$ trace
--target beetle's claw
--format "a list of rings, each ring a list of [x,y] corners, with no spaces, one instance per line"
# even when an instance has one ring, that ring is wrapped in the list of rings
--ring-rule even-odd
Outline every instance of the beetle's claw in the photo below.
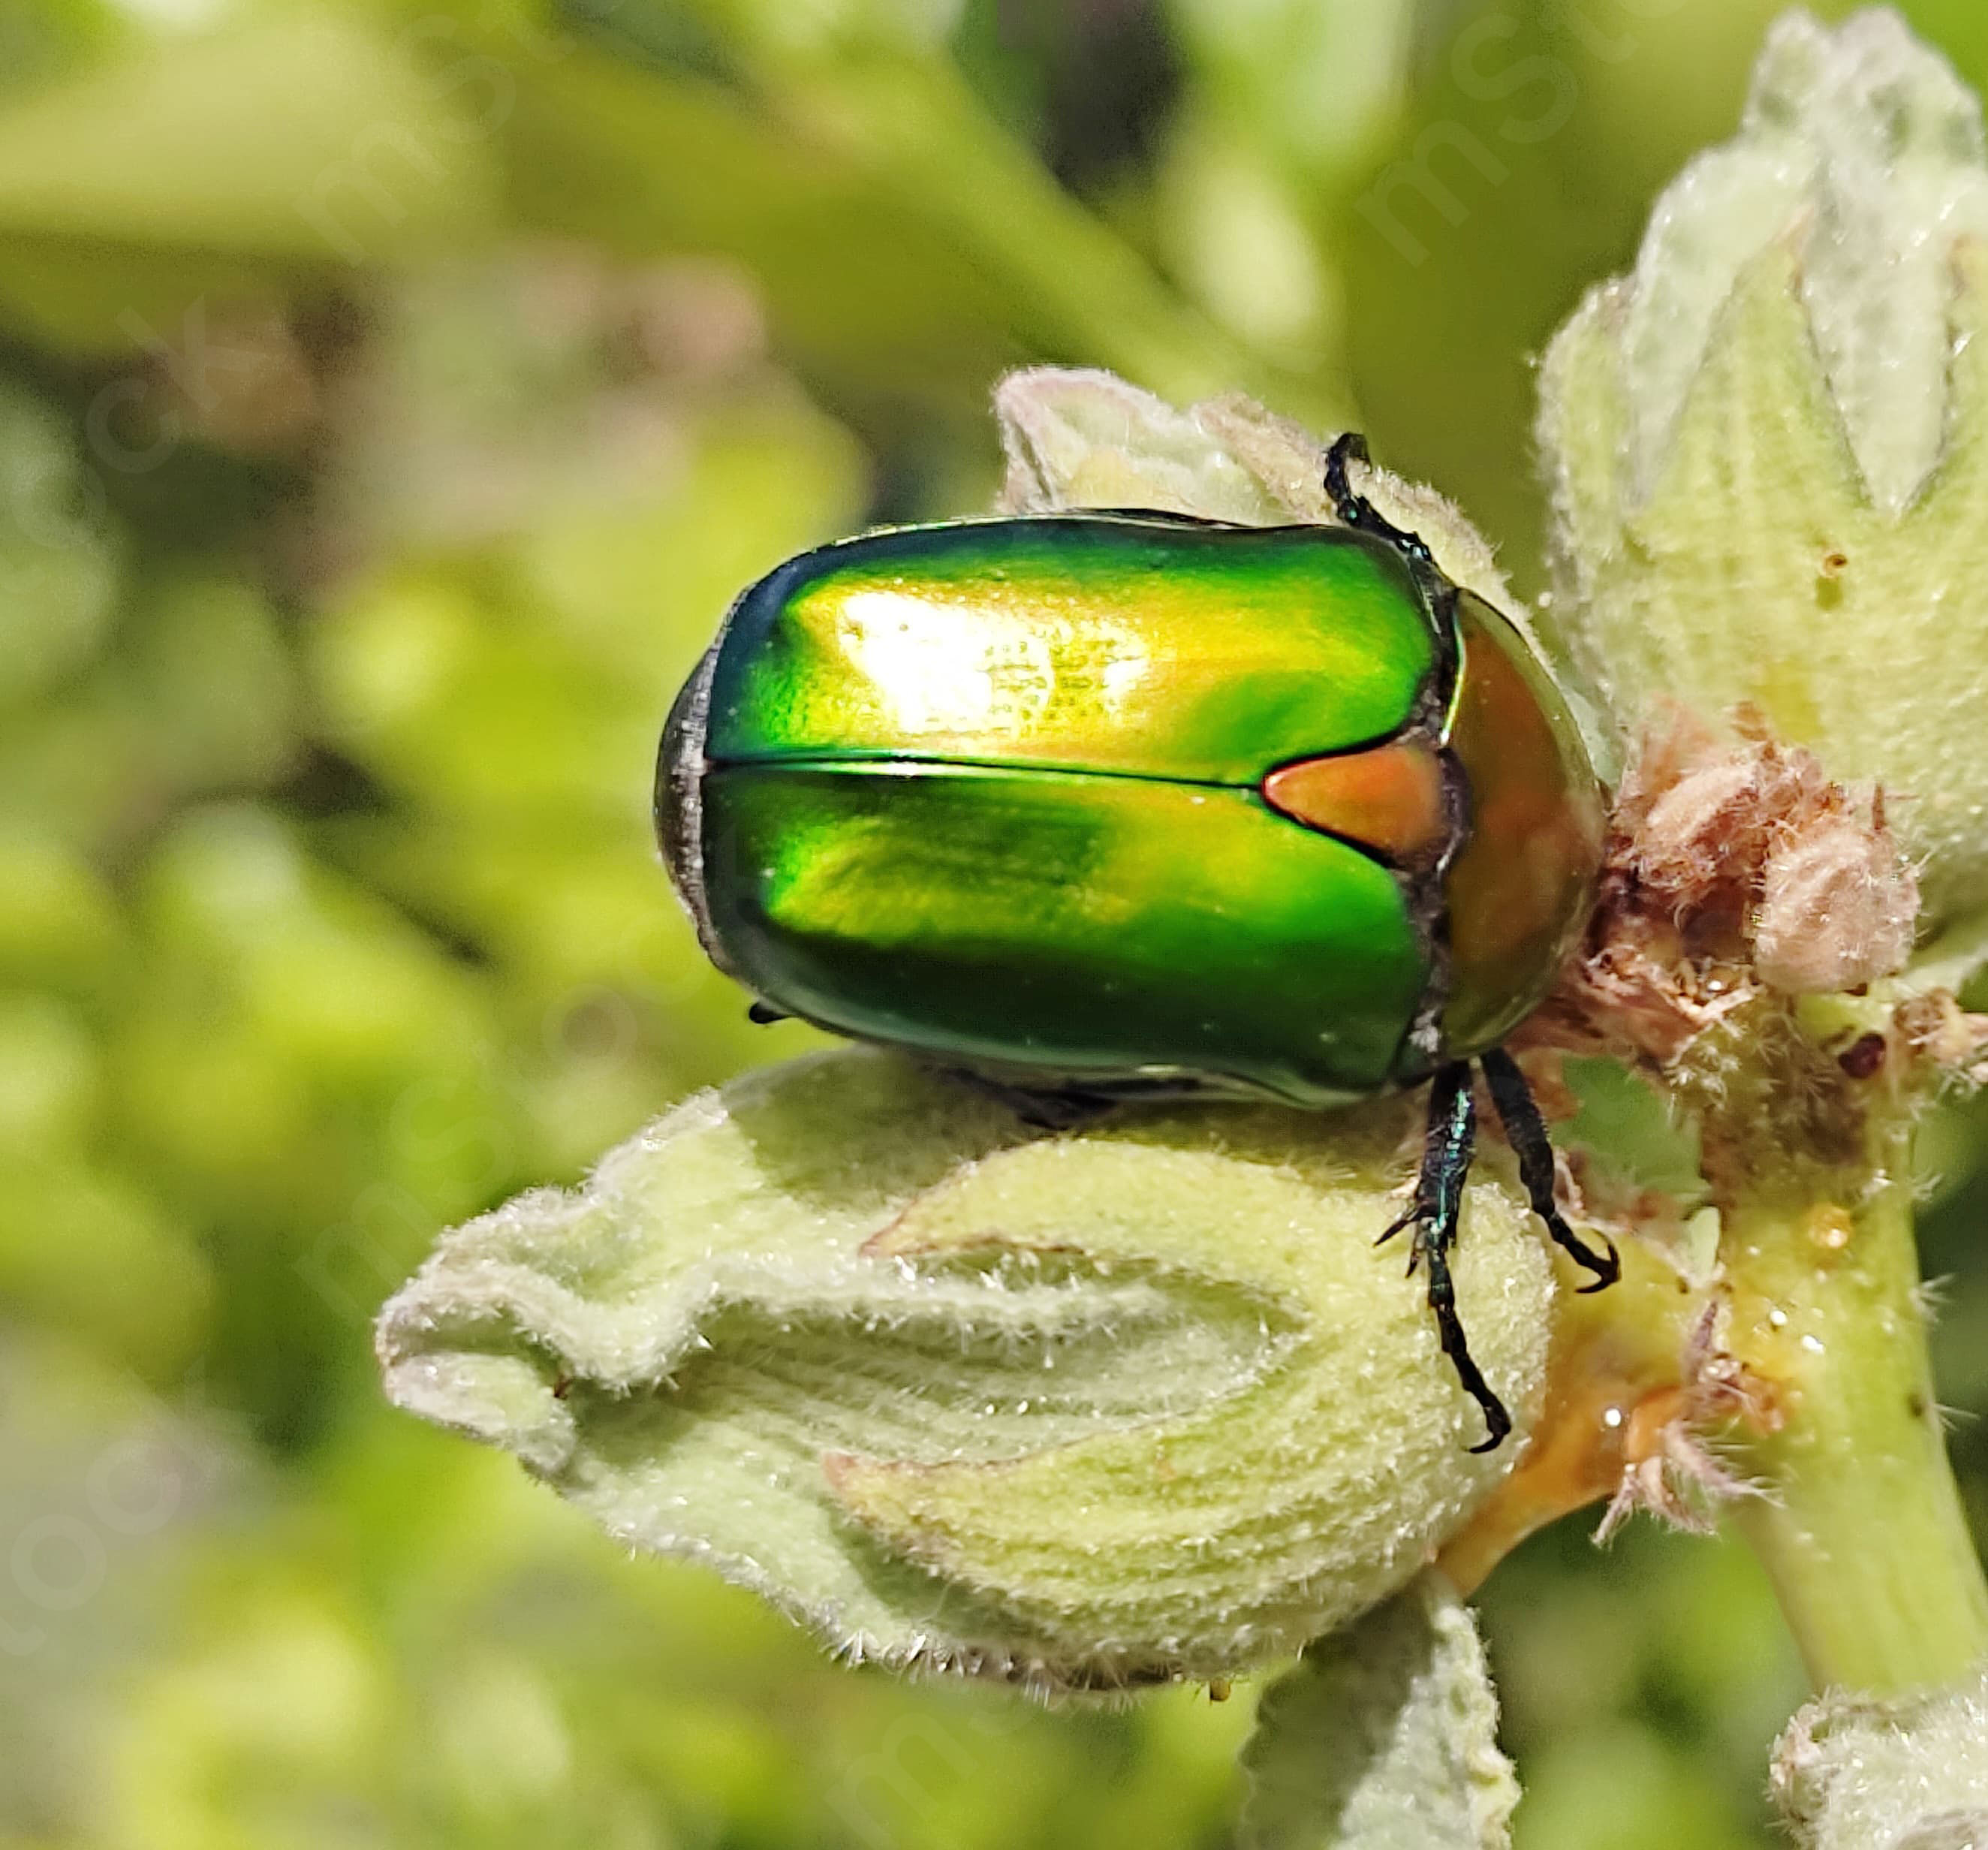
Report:
[[[1426,1210],[1418,1203],[1396,1219],[1377,1236],[1373,1243],[1377,1247],[1388,1243],[1405,1229],[1426,1219]]]
[[[1484,1454],[1496,1449],[1512,1431],[1512,1424],[1509,1414],[1495,1396],[1479,1398],[1479,1404],[1486,1420],[1488,1434],[1485,1439],[1468,1449],[1472,1454]]]
[[[1599,1235],[1606,1250],[1605,1255],[1598,1252],[1576,1234],[1557,1210],[1550,1213],[1540,1210],[1540,1215],[1554,1241],[1580,1266],[1592,1275],[1591,1281],[1577,1288],[1580,1295],[1601,1290],[1618,1281],[1622,1273],[1619,1251],[1606,1234]]]
[[[1613,1241],[1604,1236],[1601,1236],[1607,1251],[1605,1258],[1579,1243],[1567,1248],[1578,1263],[1594,1275],[1591,1282],[1577,1288],[1578,1295],[1597,1293],[1619,1281],[1622,1272],[1618,1251]]]

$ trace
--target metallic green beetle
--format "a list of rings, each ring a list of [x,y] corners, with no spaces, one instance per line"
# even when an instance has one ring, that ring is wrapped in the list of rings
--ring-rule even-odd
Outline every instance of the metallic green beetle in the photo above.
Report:
[[[1523,1077],[1496,1043],[1540,1003],[1587,918],[1601,847],[1602,798],[1577,731],[1555,688],[1506,620],[1442,574],[1422,540],[1388,524],[1346,479],[1364,445],[1349,435],[1331,452],[1327,482],[1343,526],[1253,529],[1138,511],[970,521],[879,532],[801,554],[742,594],[669,716],[658,768],[656,815],[668,866],[709,955],[776,1013],[915,1051],[998,1087],[1048,1122],[1126,1097],[1192,1091],[1324,1106],[1432,1077],[1430,1135],[1412,1206],[1388,1234],[1412,1224],[1444,1345],[1499,1443],[1510,1421],[1472,1362],[1452,1304],[1447,1265],[1475,1134],[1469,1061],[1479,1057],[1538,1212],[1602,1285],[1617,1268],[1576,1238],[1553,1206],[1551,1150]]]

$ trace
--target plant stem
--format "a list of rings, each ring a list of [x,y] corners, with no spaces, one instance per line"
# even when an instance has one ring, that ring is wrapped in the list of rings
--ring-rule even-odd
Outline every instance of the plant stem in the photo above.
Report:
[[[1912,1230],[1907,1125],[1900,1114],[1871,1126],[1869,1167],[1820,1172],[1834,1186],[1742,1197],[1726,1207],[1723,1246],[1733,1308],[1727,1347],[1755,1379],[1772,1385],[1779,1429],[1743,1439],[1744,1461],[1769,1494],[1736,1510],[1736,1522],[1764,1564],[1815,1685],[1883,1696],[1952,1679],[1988,1656],[1988,1589],[1966,1524],[1934,1405]]]

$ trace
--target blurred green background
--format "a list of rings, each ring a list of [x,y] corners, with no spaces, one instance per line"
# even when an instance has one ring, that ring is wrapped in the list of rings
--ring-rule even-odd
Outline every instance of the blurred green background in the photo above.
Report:
[[[376,1392],[367,1320],[443,1226],[589,1159],[686,1091],[807,1043],[802,1030],[749,1028],[738,994],[705,967],[654,861],[645,813],[654,739],[671,695],[737,587],[794,549],[865,524],[984,506],[999,475],[986,393],[1001,368],[1031,360],[1106,365],[1176,399],[1240,388],[1324,430],[1360,419],[1386,461],[1456,495],[1537,590],[1540,510],[1530,468],[1532,360],[1586,284],[1629,262],[1653,192],[1696,147],[1730,131],[1770,5],[1743,0],[13,0],[0,12],[0,1845],[189,1850],[390,1845],[776,1850],[1225,1845],[1253,1691],[1046,1713],[1004,1693],[843,1670],[752,1601],[691,1568],[630,1560],[507,1463],[387,1412]],[[1524,1850],[1767,1845],[1763,1750],[1801,1688],[1760,1576],[1738,1548],[1635,1528],[1601,1554],[1577,1518],[1506,1565],[1483,1604],[1523,1777]],[[1928,1270],[1955,1274],[1938,1339],[1942,1393],[1965,1415],[1988,1405],[1988,1270],[1977,1255],[1979,1120],[1951,1112],[1929,1128]],[[1973,0],[1904,9],[1976,83],[1988,79],[1988,24]],[[1988,1437],[1963,1417],[1954,1438],[1976,1515],[1988,1520]]]

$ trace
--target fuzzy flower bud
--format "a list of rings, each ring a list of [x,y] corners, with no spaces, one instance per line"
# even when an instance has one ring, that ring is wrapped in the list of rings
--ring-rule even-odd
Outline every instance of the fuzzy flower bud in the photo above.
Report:
[[[1800,1850],[1971,1850],[1988,1841],[1988,1672],[1980,1672],[1952,1687],[1885,1702],[1835,1693],[1804,1708],[1791,1721],[1777,1745],[1770,1774],[1773,1795]]]
[[[1037,367],[1009,374],[993,395],[1009,468],[999,501],[1006,512],[1038,513],[1084,508],[1164,509],[1248,525],[1336,523],[1324,485],[1326,452],[1308,431],[1245,397],[1233,394],[1178,408],[1104,370]],[[1514,604],[1486,542],[1456,506],[1432,489],[1368,466],[1357,483],[1387,517],[1425,539],[1446,575],[1512,614]]]
[[[1903,966],[1910,950],[1918,900],[1912,874],[1899,864],[1887,836],[1851,816],[1834,813],[1776,846],[1767,857],[1753,927],[1755,962],[1759,974],[1769,987],[1790,993],[1845,991],[1864,986]]]
[[[1770,34],[1738,137],[1695,160],[1658,201],[1633,274],[1594,289],[1554,342],[1543,370],[1540,430],[1556,512],[1554,622],[1628,736],[1666,698],[1716,725],[1750,708],[1777,739],[1814,750],[1830,778],[1882,788],[1936,925],[1988,902],[1988,762],[1977,746],[1988,699],[1988,154],[1976,100],[1891,12],[1869,12],[1831,31],[1797,12]],[[1841,905],[1868,909],[1874,933],[1895,935],[1893,895],[1823,848],[1782,869],[1777,901],[1794,928]],[[1831,976],[1794,961],[1787,986],[1807,989]]]
[[[1053,1687],[1226,1676],[1291,1652],[1404,1586],[1505,1475],[1520,1447],[1472,1455],[1481,1429],[1397,1248],[1376,1249],[1416,1139],[1413,1106],[1398,1100],[1332,1118],[1267,1108],[1124,1112],[1080,1135],[1042,1137],[975,1091],[893,1057],[855,1050],[791,1063],[691,1102],[607,1156],[580,1191],[532,1192],[455,1232],[381,1316],[377,1338],[390,1395],[407,1409],[505,1449],[627,1544],[698,1560],[772,1598],[852,1659],[955,1668]],[[1456,1263],[1459,1303],[1484,1373],[1524,1422],[1543,1387],[1552,1270],[1524,1207],[1487,1171],[1470,1189]]]
[[[1439,1574],[1426,1576],[1338,1636],[1311,1645],[1296,1667],[1266,1689],[1258,1711],[1257,1730],[1242,1757],[1251,1783],[1240,1839],[1246,1850],[1510,1850],[1510,1821],[1520,1797],[1512,1767],[1496,1745],[1497,1701],[1470,1612]]]

